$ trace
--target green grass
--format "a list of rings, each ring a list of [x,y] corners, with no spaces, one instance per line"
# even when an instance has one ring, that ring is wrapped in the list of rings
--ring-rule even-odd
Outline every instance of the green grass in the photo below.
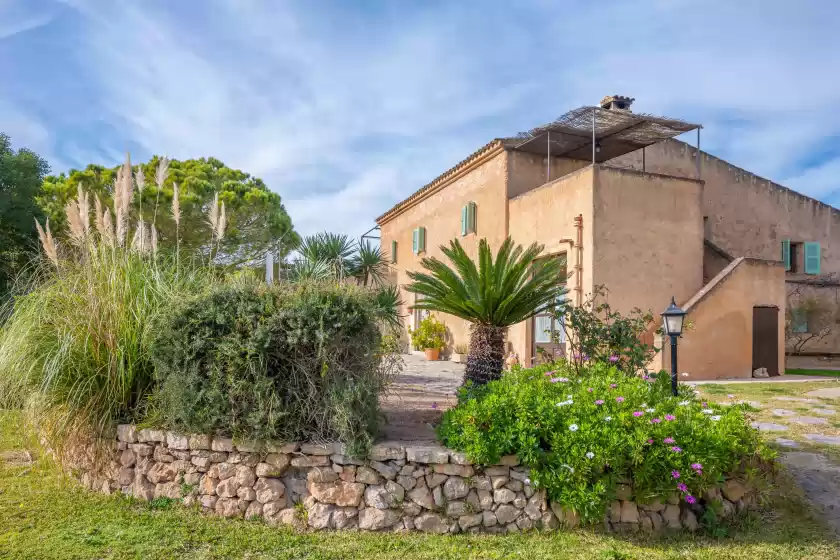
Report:
[[[783,480],[773,497],[772,506],[727,528],[729,536],[719,539],[698,535],[679,535],[660,539],[610,535],[591,529],[504,536],[477,535],[433,536],[408,534],[344,532],[298,533],[252,521],[220,519],[168,503],[144,503],[117,496],[109,497],[87,493],[61,475],[49,461],[43,458],[30,466],[0,463],[0,559],[213,559],[220,558],[332,560],[336,559],[399,560],[440,559],[632,559],[819,559],[840,557],[835,540],[810,514],[799,493]],[[0,411],[0,453],[34,447],[21,434],[20,414]]]
[[[784,371],[788,375],[818,376],[833,377],[840,377],[840,370],[807,369],[788,369]]]

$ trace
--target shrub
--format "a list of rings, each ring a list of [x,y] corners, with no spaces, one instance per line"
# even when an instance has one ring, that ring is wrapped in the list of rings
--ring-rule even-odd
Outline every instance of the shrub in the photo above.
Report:
[[[410,334],[413,346],[418,349],[422,350],[427,349],[441,349],[445,346],[446,327],[432,313],[420,321],[418,329],[410,329]]]
[[[155,259],[130,251],[91,245],[83,260],[56,261],[55,266],[44,264],[37,275],[37,281],[26,294],[16,299],[14,310],[0,335],[0,404],[11,407],[25,405],[34,415],[33,419],[52,448],[59,450],[68,438],[83,432],[98,435],[113,429],[118,422],[135,418],[137,408],[148,394],[153,380],[153,368],[147,351],[146,338],[152,317],[172,301],[198,291],[211,280],[203,271],[188,268],[160,255]]]
[[[232,436],[239,439],[284,440],[342,440],[355,452],[360,454],[376,434],[378,422],[378,397],[395,363],[384,359],[378,323],[377,294],[361,287],[332,283],[303,283],[270,287],[244,284],[223,288],[184,303],[161,319],[151,346],[160,386],[154,400],[157,419],[171,429]]]
[[[480,389],[470,388],[472,396],[445,413],[437,434],[446,445],[465,452],[472,461],[493,465],[502,455],[515,454],[530,468],[533,485],[546,489],[549,497],[590,520],[602,519],[607,505],[614,499],[617,484],[624,479],[632,480],[639,503],[679,493],[689,502],[720,480],[721,474],[738,470],[743,464],[769,455],[755,431],[747,423],[741,406],[719,407],[698,402],[689,387],[681,387],[680,396],[671,398],[666,374],[653,379],[628,376],[608,364],[590,364],[581,370],[583,375],[575,375],[569,365],[553,370],[547,365],[514,371]]]
[[[555,312],[556,321],[563,327],[570,350],[568,359],[572,368],[577,372],[590,361],[610,363],[628,374],[636,374],[644,371],[659,349],[643,342],[643,337],[654,320],[653,313],[635,308],[626,316],[612,309],[606,300],[607,290],[599,285],[581,306],[566,305],[559,306]],[[556,338],[559,334],[555,332],[551,335]]]

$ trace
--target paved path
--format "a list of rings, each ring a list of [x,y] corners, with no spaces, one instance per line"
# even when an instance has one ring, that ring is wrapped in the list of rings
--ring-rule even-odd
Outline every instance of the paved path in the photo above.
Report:
[[[818,453],[798,451],[781,453],[780,459],[803,490],[808,500],[818,509],[829,526],[840,536],[840,466],[834,465],[824,456]]]
[[[386,420],[383,430],[382,439],[395,440],[435,441],[433,425],[438,422],[443,411],[456,404],[456,392],[462,381],[464,365],[448,361],[429,362],[422,355],[403,355],[404,363],[403,372],[395,377],[382,403],[382,407]]]

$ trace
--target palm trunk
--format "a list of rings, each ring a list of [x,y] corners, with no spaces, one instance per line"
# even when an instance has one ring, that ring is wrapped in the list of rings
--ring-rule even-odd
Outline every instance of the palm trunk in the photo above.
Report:
[[[477,385],[483,385],[493,380],[500,379],[504,363],[505,337],[506,328],[486,325],[474,324],[471,328],[470,345],[465,372],[465,382],[470,381]]]

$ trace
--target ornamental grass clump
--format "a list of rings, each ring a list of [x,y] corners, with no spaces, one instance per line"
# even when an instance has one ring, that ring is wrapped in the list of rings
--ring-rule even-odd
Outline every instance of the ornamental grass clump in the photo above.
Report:
[[[591,521],[602,519],[607,505],[613,500],[620,481],[631,480],[637,502],[644,503],[678,494],[688,503],[694,503],[705,490],[720,483],[724,474],[759,467],[773,454],[762,443],[756,431],[749,426],[742,406],[718,407],[697,401],[689,388],[683,387],[679,397],[670,396],[667,375],[650,378],[630,377],[610,364],[596,363],[583,368],[578,376],[568,366],[555,364],[513,371],[481,388],[471,388],[457,407],[446,412],[437,433],[444,444],[464,452],[476,463],[495,464],[502,455],[515,454],[531,469],[532,484],[546,490],[549,497]]]

